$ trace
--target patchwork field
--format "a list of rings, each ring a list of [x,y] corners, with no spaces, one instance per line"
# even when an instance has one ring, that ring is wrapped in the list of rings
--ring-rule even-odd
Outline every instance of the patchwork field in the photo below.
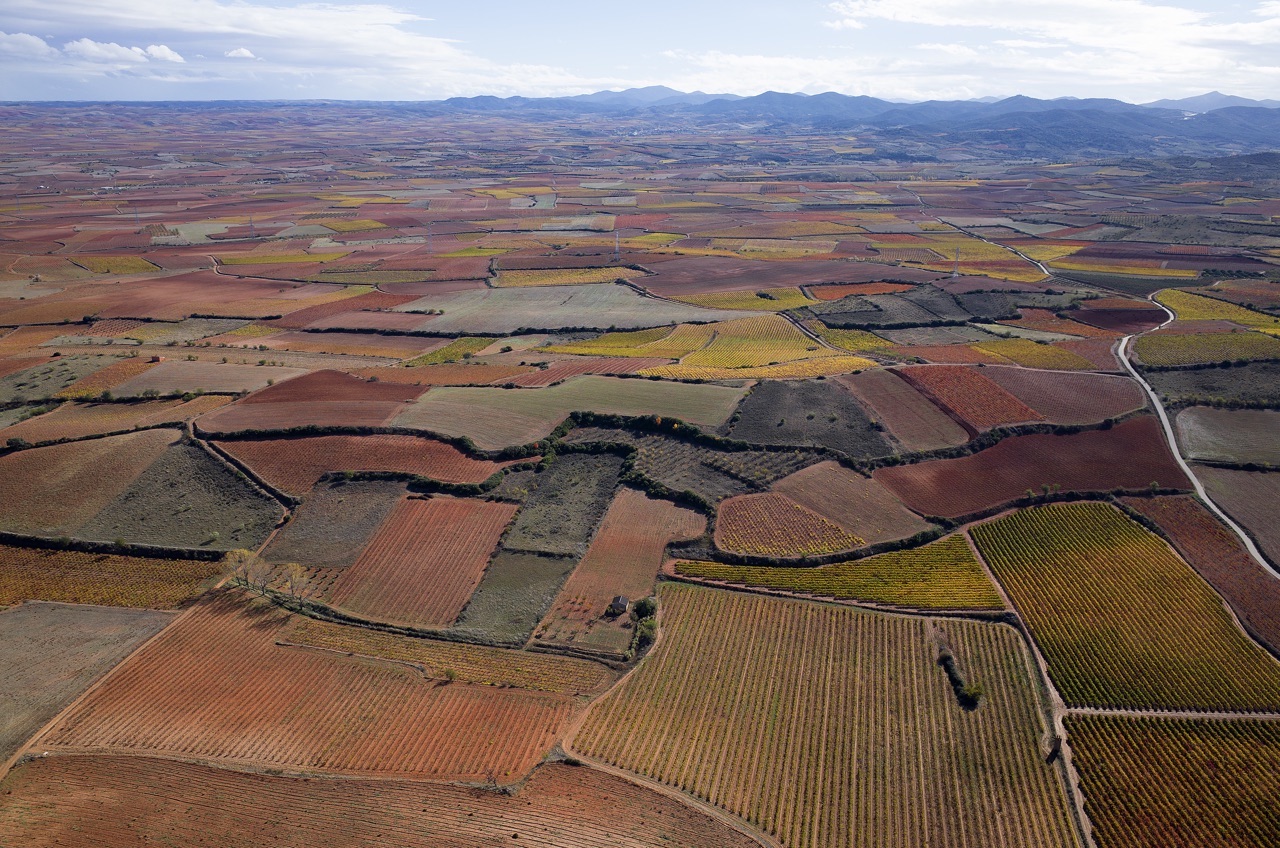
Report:
[[[122,493],[180,438],[177,430],[157,429],[77,443],[70,443],[21,451],[0,457],[0,501],[6,505],[0,516],[0,529],[23,533],[68,532],[90,520]]]
[[[27,603],[0,613],[0,639],[6,647],[0,656],[0,703],[5,704],[0,726],[0,757],[8,758],[22,748],[27,741],[82,692],[146,640],[170,623],[172,615],[146,610],[43,603]]]
[[[268,365],[261,366],[186,360],[163,362],[141,374],[114,387],[112,392],[119,397],[137,397],[153,392],[164,396],[192,392],[230,393],[250,392],[264,387],[273,381],[277,382],[305,374],[303,369]]]
[[[1092,424],[1143,408],[1146,403],[1145,395],[1137,384],[1127,377],[1065,372],[1050,372],[1008,367],[987,367],[982,369],[983,376],[996,383],[1052,423],[1067,424]]]
[[[928,529],[930,525],[905,508],[900,501],[878,482],[846,469],[831,460],[808,466],[775,482],[771,489],[872,544],[903,539]]]
[[[1280,582],[1251,556],[1234,534],[1196,500],[1188,496],[1148,498],[1125,498],[1124,503],[1155,523],[1170,540],[1180,554],[1227,602],[1248,632],[1276,653],[1280,654]]]
[[[632,635],[629,616],[610,618],[605,615],[611,601],[618,595],[634,601],[651,595],[668,544],[673,541],[693,538],[705,531],[706,519],[699,514],[666,501],[652,499],[632,488],[620,488],[615,496],[588,551],[565,584],[534,636],[539,642],[568,645],[622,655],[630,647]]]
[[[1042,846],[1077,845],[1057,773],[1038,755],[1042,722],[1023,647],[1014,631],[1000,626],[891,617],[852,609],[664,584],[659,594],[665,635],[654,652],[634,674],[593,708],[571,744],[586,755],[650,776],[731,811],[792,847],[861,845],[861,835],[873,833],[881,844],[989,844]],[[987,695],[975,711],[960,707],[937,661],[939,639],[944,637],[969,675],[982,682]]]
[[[624,461],[616,455],[567,454],[558,458],[531,478],[524,504],[503,543],[509,549],[557,555],[582,555],[613,498]]]
[[[1005,587],[1047,659],[1050,675],[1069,705],[1146,709],[1275,710],[1280,704],[1280,663],[1242,633],[1211,588],[1157,537],[1108,504],[1088,503],[1031,508],[974,528],[973,537],[983,555]]]
[[[124,664],[39,741],[47,749],[150,753],[296,770],[426,777],[480,782],[490,776],[503,785],[519,781],[542,757],[573,711],[572,703],[562,695],[435,681],[401,665],[278,645],[275,640],[289,616],[225,593],[208,599]]]
[[[713,428],[727,420],[745,390],[723,386],[690,385],[586,375],[548,388],[523,390],[492,388],[435,388],[393,420],[394,426],[416,428],[448,436],[468,436],[482,449],[494,449],[533,442],[545,437],[573,411],[584,411],[633,416],[653,414]]]
[[[501,469],[501,463],[471,458],[449,444],[415,436],[378,434],[366,436],[328,436],[282,439],[258,439],[217,442],[218,447],[249,467],[271,485],[291,494],[302,496],[326,473],[352,471],[383,471],[424,476],[450,483],[480,483]]]
[[[984,372],[962,366],[935,365],[896,369],[897,374],[955,417],[976,431],[982,431],[1003,425],[1041,421],[1043,416],[984,376]]]
[[[222,845],[250,845],[267,838],[282,848],[337,848],[353,843],[388,842],[404,848],[463,848],[510,843],[514,835],[524,842],[573,848],[645,848],[658,833],[671,848],[755,848],[759,843],[706,814],[656,792],[599,771],[562,765],[541,765],[515,795],[418,781],[281,777],[145,757],[61,755],[26,763],[1,785],[11,801],[0,812],[0,838],[40,848],[86,839],[103,848],[122,848],[143,841],[185,846],[205,840]],[[102,809],[119,810],[120,816],[103,817]],[[273,810],[271,822],[261,820],[262,810]]]
[[[964,444],[970,438],[962,427],[893,371],[876,369],[841,378],[836,381],[848,388],[871,409],[894,437],[909,451],[927,451]]]
[[[854,549],[865,545],[865,540],[779,493],[771,492],[739,496],[727,499],[720,504],[714,537],[717,548],[731,552],[776,557],[791,557],[824,554]]]
[[[1028,494],[1039,495],[1047,491],[1108,492],[1115,489],[1145,489],[1156,483],[1165,488],[1189,488],[1189,482],[1172,458],[1153,416],[1140,416],[1108,429],[1087,431],[1072,435],[1038,434],[1006,438],[994,446],[971,456],[877,469],[872,476],[920,514],[956,518],[990,509]]]
[[[428,499],[401,499],[352,566],[343,570],[328,596],[331,604],[365,617],[412,627],[442,628],[452,624],[480,581],[490,557],[516,511],[516,505],[455,498],[435,497]]]
[[[1070,719],[1068,727],[1094,834],[1100,848],[1200,848],[1250,848],[1280,841],[1280,824],[1272,814],[1280,765],[1280,723],[1265,721],[1162,720],[1148,718],[1084,717]]]
[[[226,405],[231,399],[223,396],[210,395],[195,398],[186,402],[175,400],[159,400],[128,403],[70,403],[61,405],[52,411],[29,419],[4,429],[3,439],[21,438],[33,444],[64,439],[76,439],[190,420]]]
[[[719,563],[682,561],[675,563],[674,570],[677,575],[729,584],[794,593],[800,595],[902,607],[942,610],[967,609],[1000,609],[1004,604],[962,535],[952,537],[919,548],[882,554],[862,559],[811,568],[731,565]]]

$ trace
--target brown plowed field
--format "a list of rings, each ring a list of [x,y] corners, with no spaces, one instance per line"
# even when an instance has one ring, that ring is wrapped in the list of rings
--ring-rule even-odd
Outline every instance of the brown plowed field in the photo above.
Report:
[[[960,445],[968,441],[968,435],[962,427],[895,373],[885,369],[870,369],[857,374],[834,378],[836,382],[848,388],[871,409],[893,436],[909,451],[924,451]]]
[[[322,370],[313,372],[264,388],[244,400],[244,404],[297,402],[334,402],[338,401],[357,402],[409,402],[426,391],[401,384],[376,382],[333,370]]]
[[[538,370],[530,366],[499,364],[463,364],[453,363],[448,364],[407,367],[389,367],[356,369],[350,372],[360,377],[375,379],[381,382],[398,383],[426,386],[477,386],[493,384],[504,384],[512,378],[531,373]]]
[[[1168,317],[1162,310],[1141,308],[1093,308],[1083,306],[1071,313],[1073,320],[1105,330],[1125,335],[1145,332],[1154,329]]]
[[[758,842],[677,800],[593,769],[546,764],[514,795],[457,786],[412,781],[278,777],[144,757],[62,755],[31,761],[14,772],[2,786],[8,801],[0,810],[0,842],[39,848],[89,843],[100,848],[129,848],[143,844],[242,846],[270,844],[284,848],[349,848],[354,845],[386,845],[401,848],[473,848],[503,844],[587,848],[649,848],[657,837],[670,848],[757,848]]]
[[[306,328],[316,330],[343,329],[357,330],[366,329],[405,332],[417,330],[427,319],[423,315],[416,313],[404,313],[385,311],[344,311],[311,322]]]
[[[1044,420],[1043,416],[974,369],[963,366],[934,365],[902,368],[895,371],[899,376],[976,430],[981,431],[1003,425]]]
[[[303,495],[328,471],[387,471],[415,474],[451,483],[480,483],[503,467],[501,463],[471,458],[450,445],[429,439],[413,436],[380,434],[365,436],[326,436],[295,439],[241,440],[218,443],[221,448],[250,467],[272,485],[292,494]]]
[[[775,483],[773,489],[872,544],[906,538],[930,528],[929,524],[904,507],[897,497],[878,482],[845,468],[833,461],[826,461],[801,470]]]
[[[1261,567],[1247,552],[1237,537],[1191,496],[1165,496],[1154,498],[1124,498],[1123,502],[1157,524],[1190,565],[1222,595],[1251,633],[1276,653],[1280,653],[1280,581]]]
[[[1008,367],[988,367],[982,370],[983,375],[1028,405],[1050,422],[1064,424],[1087,424],[1100,422],[1144,407],[1147,399],[1138,384],[1129,378],[1074,372],[1051,372]]]
[[[876,282],[866,283],[830,284],[805,287],[809,294],[820,301],[831,301],[838,300],[851,295],[863,295],[861,296],[898,293],[910,290],[915,286],[901,283]]]
[[[719,508],[714,536],[717,548],[733,552],[782,557],[829,553],[857,548],[864,544],[865,540],[781,494],[772,492],[738,496],[724,500]]]
[[[618,594],[634,601],[651,595],[668,544],[673,541],[694,538],[705,530],[706,520],[703,516],[664,500],[652,499],[637,490],[623,487],[619,489],[587,553],[563,587],[535,634],[539,640],[613,651],[622,654],[631,644],[631,631],[621,626],[629,619],[614,620],[604,617],[607,606]]]
[[[180,437],[179,430],[158,429],[80,442],[75,442],[21,451],[0,458],[0,529],[21,533],[62,531],[67,532],[85,523],[115,499]]]
[[[1273,565],[1280,565],[1280,524],[1276,520],[1276,504],[1280,502],[1280,472],[1253,472],[1232,470],[1207,466],[1197,466],[1195,472],[1205,486],[1211,498],[1250,533],[1263,553]]]
[[[85,700],[70,711],[40,741],[41,747],[153,753],[313,771],[415,776],[480,782],[490,775],[500,783],[517,782],[543,757],[574,711],[573,701],[565,696],[431,680],[403,665],[275,644],[288,615],[226,591],[206,599],[123,665]]]
[[[1162,487],[1188,488],[1189,482],[1173,460],[1155,418],[1145,414],[1108,429],[1061,436],[1038,434],[1008,438],[973,456],[877,469],[872,475],[920,514],[954,518],[990,509],[1024,496],[1028,488],[1041,495],[1044,485],[1060,485],[1061,491],[1106,492],[1116,488],[1142,489],[1157,481]]]
[[[121,404],[85,404],[77,403],[65,404],[46,414],[29,419],[5,429],[3,438],[22,438],[32,443],[76,438],[186,420],[216,409],[231,402],[229,397],[208,395],[196,398],[186,403],[176,400],[160,400]]]
[[[670,364],[672,359],[662,358],[577,358],[555,363],[546,369],[537,370],[502,382],[522,387],[545,387],[576,376],[588,374],[601,375],[614,375],[635,373],[641,370]]]
[[[309,307],[292,312],[272,322],[273,325],[288,329],[301,329],[328,318],[348,312],[375,312],[379,310],[388,310],[416,299],[414,296],[377,291],[338,301]]]
[[[330,603],[365,617],[408,626],[442,628],[452,625],[479,583],[493,551],[518,508],[515,504],[443,497],[427,499],[404,499],[392,511],[353,566],[344,570],[333,586]]]
[[[1060,318],[1052,311],[1047,309],[1024,308],[1020,309],[1021,319],[1000,322],[1017,327],[1054,333],[1059,333],[1089,338],[1115,339],[1117,335],[1114,331],[1100,328],[1072,320]]]
[[[254,430],[284,430],[307,426],[334,427],[377,427],[386,425],[405,408],[405,404],[396,402],[333,401],[307,402],[238,403],[202,417],[198,424],[202,431],[214,434]]]

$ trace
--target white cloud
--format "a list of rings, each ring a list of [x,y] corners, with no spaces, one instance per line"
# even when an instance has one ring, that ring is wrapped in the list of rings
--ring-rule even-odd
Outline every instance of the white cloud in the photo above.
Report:
[[[248,49],[243,47],[239,47],[224,53],[224,57],[233,58],[253,59],[257,58],[253,52]]]
[[[136,47],[125,47],[113,42],[97,42],[85,37],[64,44],[63,51],[68,55],[91,63],[126,64],[146,63],[149,59],[144,51]]]
[[[10,33],[0,32],[0,55],[26,59],[51,58],[58,55],[58,51],[36,36],[26,33]]]
[[[175,51],[165,45],[151,45],[146,48],[146,53],[150,58],[162,61],[166,61],[176,63],[185,63],[185,59]]]

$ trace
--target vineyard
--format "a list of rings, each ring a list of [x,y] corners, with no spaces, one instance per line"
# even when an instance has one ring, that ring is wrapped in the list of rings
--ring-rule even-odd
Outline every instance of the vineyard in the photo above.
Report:
[[[0,607],[13,605],[26,600],[42,600],[68,603],[158,609],[174,609],[209,588],[223,570],[219,562],[159,559],[0,545]]]
[[[1256,562],[1231,531],[1195,500],[1187,496],[1149,498],[1126,498],[1123,502],[1157,524],[1191,566],[1225,599],[1248,630],[1274,652],[1280,652],[1280,582]]]
[[[799,379],[831,376],[852,373],[877,365],[874,361],[859,356],[846,356],[838,354],[819,358],[759,366],[715,367],[678,364],[645,369],[639,372],[642,376],[659,377],[675,380],[717,381],[723,380],[762,379]]]
[[[792,287],[763,289],[759,291],[733,291],[679,296],[672,299],[694,305],[712,308],[754,311],[777,312],[802,307],[811,302],[800,289]]]
[[[901,502],[879,483],[843,467],[833,461],[825,461],[800,470],[776,482],[773,486],[774,490],[872,544],[903,539],[928,529],[932,526],[904,507]]]
[[[1246,327],[1258,329],[1280,330],[1280,319],[1260,312],[1220,300],[1170,288],[1159,293],[1156,298],[1160,303],[1174,311],[1180,321],[1207,321],[1224,320]]]
[[[429,500],[405,499],[396,506],[353,565],[341,571],[328,598],[333,605],[365,617],[413,627],[446,627],[452,624],[479,583],[489,559],[517,508],[514,504],[433,496]]]
[[[905,380],[936,400],[945,409],[949,409],[976,430],[984,430],[1003,425],[1044,420],[1043,416],[984,376],[979,371],[963,366],[936,365],[898,369],[896,373]]]
[[[1010,326],[1033,330],[1092,338],[1115,339],[1118,334],[1065,318],[1059,317],[1049,309],[1021,308],[1020,312],[1021,318],[1000,322]]]
[[[577,268],[501,271],[493,280],[493,285],[501,287],[515,287],[577,285],[605,283],[612,283],[621,278],[645,276],[641,272],[628,268],[602,267],[604,268]]]
[[[892,370],[876,369],[838,380],[874,412],[896,439],[911,451],[933,450],[963,444],[969,439],[965,430]]]
[[[1280,338],[1260,332],[1237,332],[1190,334],[1161,334],[1140,336],[1135,340],[1134,350],[1143,363],[1153,366],[1177,366],[1215,363],[1225,360],[1280,360]]]
[[[565,696],[430,680],[406,666],[277,645],[276,640],[288,617],[224,593],[202,601],[195,611],[147,644],[88,697],[64,716],[39,743],[45,748],[146,752],[306,770],[397,775],[480,781],[493,774],[501,784],[518,781],[541,759],[572,713],[572,702]]]
[[[452,675],[457,682],[549,692],[573,696],[599,693],[614,679],[605,666],[582,659],[440,640],[409,638],[357,627],[339,625],[296,616],[278,634],[279,641],[291,645],[308,646],[348,654],[388,659],[421,667],[427,676],[443,680]]]
[[[1237,721],[1138,719],[1111,717],[1070,718],[1068,727],[1098,848],[1252,848],[1280,844],[1280,819],[1275,815],[1277,795],[1280,791],[1280,723],[1269,721]]]
[[[709,344],[716,333],[711,324],[682,324],[674,327],[661,327],[644,330],[609,333],[594,338],[567,344],[549,346],[545,349],[550,352],[573,354],[617,357],[678,359]]]
[[[496,339],[483,337],[465,337],[456,339],[435,350],[424,353],[402,364],[407,367],[444,364],[456,362],[466,359],[491,345]]]
[[[681,366],[716,369],[736,369],[771,365],[798,360],[812,359],[839,355],[834,351],[820,346],[783,317],[772,315],[765,315],[714,324],[715,336],[710,344],[683,357]]]
[[[930,845],[1072,846],[1077,844],[1058,775],[1039,755],[1042,721],[1025,654],[1016,632],[1001,626],[948,620],[945,636],[965,672],[987,692],[977,710],[961,709],[937,661],[939,623],[804,602],[758,597],[667,583],[660,588],[663,640],[636,672],[592,709],[572,745],[587,755],[646,775],[731,811],[795,848],[864,845],[885,848]]]
[[[72,261],[89,271],[96,274],[112,274],[119,275],[142,274],[158,271],[158,267],[150,262],[138,256],[122,255],[118,256],[77,256]]]
[[[144,357],[126,357],[94,372],[58,392],[55,397],[66,399],[87,399],[96,397],[150,370],[156,365]]]
[[[39,848],[85,843],[105,848],[128,848],[139,844],[248,846],[269,843],[280,848],[348,848],[352,845],[386,844],[407,848],[472,848],[505,844],[529,844],[570,848],[650,848],[656,835],[670,848],[758,848],[757,841],[674,799],[602,772],[563,765],[541,765],[518,793],[489,792],[470,787],[410,780],[284,777],[146,757],[110,755],[60,755],[30,761],[13,772],[1,786],[7,802],[0,806],[0,842]]]
[[[920,548],[887,553],[858,560],[811,568],[725,565],[721,563],[680,561],[675,564],[675,573],[688,577],[758,588],[765,588],[839,600],[847,600],[923,609],[1000,609],[1004,604],[963,537],[956,535]]]
[[[1063,347],[1035,342],[1024,339],[1001,339],[992,341],[976,343],[971,346],[974,350],[991,355],[1024,367],[1071,371],[1076,370],[1093,370],[1095,366],[1091,361]]]
[[[715,533],[715,543],[720,549],[738,553],[783,557],[814,555],[854,549],[865,544],[863,539],[781,494],[771,492],[739,496],[722,501],[719,509]]]
[[[1088,503],[1032,508],[974,528],[972,537],[1004,586],[1048,660],[1050,674],[1069,705],[1153,709],[1272,710],[1280,708],[1280,664],[1241,632],[1213,591],[1157,537],[1108,504]]]
[[[73,403],[65,404],[48,413],[28,419],[5,429],[4,439],[21,438],[33,443],[78,438],[188,420],[226,405],[232,399],[222,396],[206,395],[184,403],[177,400],[158,400],[133,403]]]

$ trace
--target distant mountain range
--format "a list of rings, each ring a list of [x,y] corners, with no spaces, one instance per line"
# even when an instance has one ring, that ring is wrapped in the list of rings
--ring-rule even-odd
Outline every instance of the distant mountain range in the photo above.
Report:
[[[1225,155],[1251,153],[1280,147],[1280,100],[1249,100],[1216,92],[1181,99],[1134,104],[1112,99],[1039,99],[1023,96],[958,101],[894,102],[868,96],[852,96],[831,92],[813,95],[771,91],[748,97],[724,94],[686,93],[662,86],[557,98],[471,97],[402,106],[442,113],[507,113],[535,118],[560,115],[609,116],[685,130],[730,125],[775,135],[807,130],[847,132],[885,141],[877,150],[890,155],[928,155],[941,148],[955,147],[980,152],[1038,156],[1079,155]]]

